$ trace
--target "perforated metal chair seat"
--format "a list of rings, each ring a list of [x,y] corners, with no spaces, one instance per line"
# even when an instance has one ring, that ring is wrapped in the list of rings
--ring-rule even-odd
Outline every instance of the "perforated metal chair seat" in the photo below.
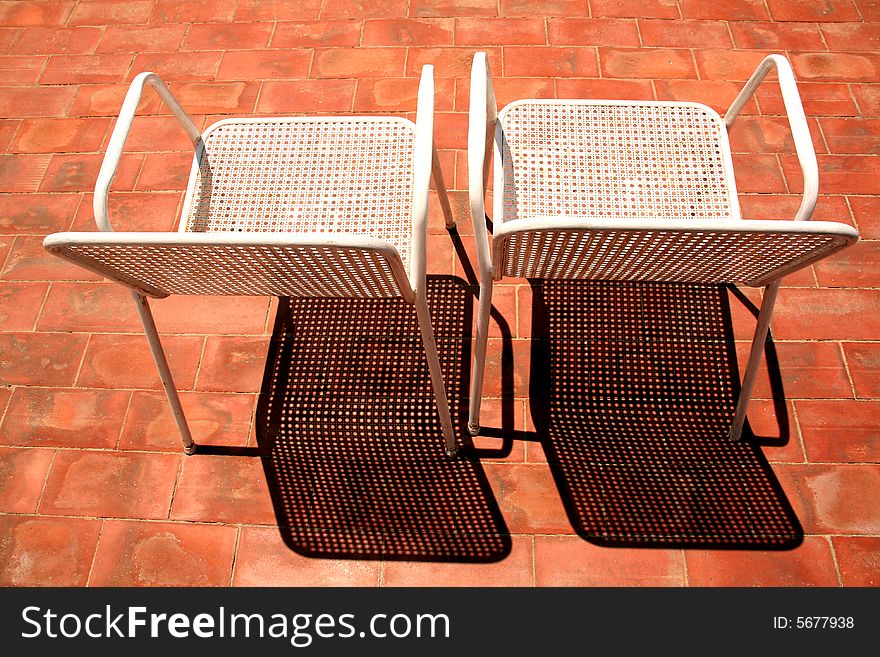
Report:
[[[638,104],[612,101],[567,100],[563,101],[520,101],[507,106],[498,116],[504,134],[503,157],[503,221],[541,217],[620,219],[740,219],[727,134],[723,121],[712,109],[700,104],[647,102]]]
[[[413,228],[415,124],[396,117],[285,117],[223,120],[209,127],[198,143],[177,234],[144,233],[59,234],[46,241],[50,251],[156,298],[174,294],[388,297],[409,295]]]
[[[523,101],[510,104],[497,115],[502,137],[502,174],[495,177],[503,191],[495,213],[502,227],[496,231],[495,276],[658,281],[729,282],[764,285],[785,271],[804,266],[851,242],[852,235],[829,229],[828,223],[746,222],[741,218],[725,121],[712,109],[699,103],[591,100]]]
[[[412,229],[414,124],[394,117],[368,118],[302,118],[234,119],[218,122],[204,134],[204,145],[196,155],[181,222],[181,230],[191,232],[276,233],[320,234],[326,237],[345,235],[378,238],[394,245],[408,273]]]

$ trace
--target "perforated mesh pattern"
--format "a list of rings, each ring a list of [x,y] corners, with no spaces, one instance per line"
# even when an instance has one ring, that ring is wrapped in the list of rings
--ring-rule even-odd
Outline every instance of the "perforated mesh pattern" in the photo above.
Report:
[[[776,277],[781,269],[813,261],[845,245],[845,239],[825,234],[793,233],[716,233],[705,231],[682,232],[603,230],[561,230],[557,231],[533,231],[510,235],[500,246],[503,258],[501,270],[504,275],[516,277],[719,283],[724,282],[762,285]]]
[[[500,560],[510,552],[511,540],[479,459],[464,457],[452,460],[445,456],[443,437],[415,310],[402,300],[320,299],[280,300],[266,373],[255,422],[257,442],[268,455],[264,462],[281,534],[290,548],[309,556],[340,558],[480,562]],[[452,417],[459,418],[468,380],[471,290],[452,277],[428,278],[426,290]]]
[[[803,532],[772,471],[748,427],[743,441],[735,443],[727,438],[738,391],[736,349],[725,288],[677,284],[582,281],[544,281],[535,287],[533,336],[538,351],[532,355],[532,385],[543,392],[531,402],[533,418],[575,531],[586,539],[602,544],[653,547],[753,548],[774,549],[795,547]]]
[[[660,219],[715,218],[736,218],[732,209],[722,142],[727,137],[722,122],[713,114],[698,107],[683,105],[617,105],[527,103],[510,108],[501,122],[506,140],[503,152],[504,182],[504,221],[545,216]]]
[[[190,207],[184,220],[187,231],[260,232],[311,232],[371,236],[389,241],[396,247],[408,270],[412,220],[414,131],[410,124],[396,119],[355,121],[285,121],[224,124],[212,130],[207,137]]]
[[[97,244],[85,245],[75,244],[66,248],[71,254],[84,260],[83,264],[108,268],[117,273],[116,279],[142,289],[145,285],[171,294],[307,296],[389,297],[401,295],[388,259],[382,254],[370,251],[324,247],[231,245],[197,245],[139,244],[125,245]]]

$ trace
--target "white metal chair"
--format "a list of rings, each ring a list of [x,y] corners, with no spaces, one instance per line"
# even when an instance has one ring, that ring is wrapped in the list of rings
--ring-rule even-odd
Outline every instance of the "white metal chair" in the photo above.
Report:
[[[757,68],[723,118],[707,106],[698,103],[596,100],[519,100],[498,112],[485,53],[475,54],[471,76],[468,145],[469,198],[480,271],[480,293],[468,425],[471,434],[478,434],[492,284],[503,277],[733,283],[764,287],[763,299],[729,437],[739,440],[781,278],[858,240],[858,232],[847,224],[809,221],[817,200],[818,174],[816,157],[791,68],[785,57],[770,54]],[[794,221],[744,221],[740,215],[727,132],[754,91],[772,69],[776,70],[804,181],[804,192]],[[489,244],[484,203],[489,166],[494,156],[492,250]]]
[[[161,298],[173,294],[306,296],[400,297],[415,305],[447,451],[454,454],[456,445],[426,298],[426,241],[429,186],[432,170],[449,227],[454,226],[433,143],[434,67],[424,66],[420,82],[416,123],[396,117],[297,117],[226,119],[213,124],[201,134],[166,86],[154,73],[141,73],[132,82],[110,140],[96,186],[93,209],[100,232],[59,233],[48,236],[43,245],[50,252],[130,288],[187,453],[196,451],[146,298]],[[108,193],[144,86],[151,85],[174,114],[194,144],[195,154],[178,232],[113,232],[108,216]]]

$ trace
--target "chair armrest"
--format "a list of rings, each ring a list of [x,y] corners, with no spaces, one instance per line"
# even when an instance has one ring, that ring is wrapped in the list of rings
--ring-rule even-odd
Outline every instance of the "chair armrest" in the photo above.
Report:
[[[817,161],[811,137],[791,66],[784,56],[772,53],[761,62],[729,108],[724,119],[728,130],[743,107],[772,68],[776,68],[781,92],[804,182],[804,189],[801,203],[794,220],[810,220],[817,201],[818,189],[818,170]]]
[[[180,123],[193,143],[195,149],[202,138],[198,129],[171,93],[163,81],[155,73],[145,72],[137,75],[130,85],[106,150],[97,179],[93,201],[94,215],[98,228],[103,231],[113,231],[107,211],[109,187],[116,173],[119,162],[134,116],[145,86],[152,86]]]
[[[410,287],[418,294],[425,294],[426,266],[426,245],[430,183],[434,154],[433,132],[434,114],[434,82],[432,65],[423,65],[418,92],[414,153],[414,173],[413,226],[410,259]]]
[[[469,203],[475,238],[481,283],[492,278],[492,265],[488,241],[485,207],[485,190],[491,153],[489,145],[494,136],[495,126],[497,119],[497,107],[486,52],[479,52],[474,55],[471,72],[468,137],[468,177]],[[494,193],[499,194],[501,190],[496,189]],[[502,166],[498,161],[495,166]]]

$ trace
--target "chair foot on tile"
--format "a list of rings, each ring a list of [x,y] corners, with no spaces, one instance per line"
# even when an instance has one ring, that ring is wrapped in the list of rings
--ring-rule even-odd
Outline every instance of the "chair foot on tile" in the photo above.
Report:
[[[192,455],[196,453],[198,447],[196,443],[194,443],[189,446],[184,446],[184,451],[186,455]]]
[[[479,435],[480,431],[480,426],[478,423],[474,423],[468,422],[467,427],[470,435],[475,436]]]

